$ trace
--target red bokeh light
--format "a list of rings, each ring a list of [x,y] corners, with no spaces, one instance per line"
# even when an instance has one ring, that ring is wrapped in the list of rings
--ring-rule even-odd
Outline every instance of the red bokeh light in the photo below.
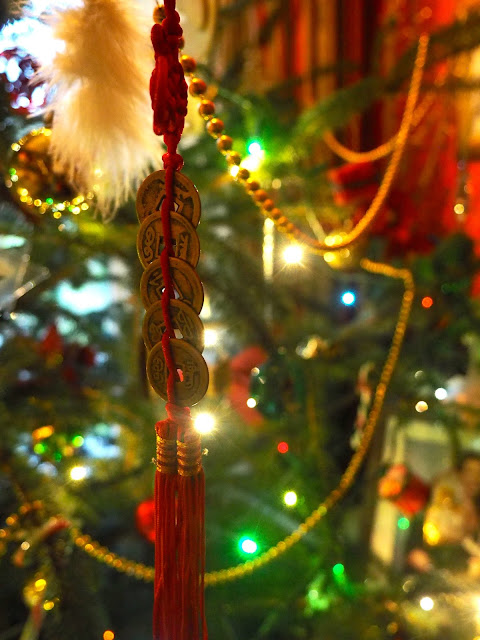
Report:
[[[424,298],[423,296],[421,303],[423,307],[427,309],[431,307],[433,304],[433,300],[431,297],[427,296],[425,296]]]
[[[287,442],[280,442],[277,447],[278,452],[282,454],[287,453],[289,449],[289,446]]]

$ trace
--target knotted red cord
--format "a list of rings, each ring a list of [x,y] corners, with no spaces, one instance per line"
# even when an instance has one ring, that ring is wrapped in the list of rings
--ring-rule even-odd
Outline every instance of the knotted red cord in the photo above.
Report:
[[[163,157],[165,172],[165,196],[161,209],[164,248],[160,256],[164,285],[161,301],[165,327],[161,345],[168,370],[167,391],[167,418],[157,423],[157,468],[155,482],[155,576],[153,630],[155,640],[208,640],[204,611],[204,565],[205,549],[204,526],[204,475],[201,466],[201,452],[199,436],[193,430],[189,408],[175,405],[175,383],[179,378],[170,343],[175,336],[170,310],[170,302],[175,296],[169,260],[174,254],[171,233],[170,213],[174,210],[174,194],[175,172],[183,167],[183,159],[177,152],[187,110],[187,88],[182,67],[178,59],[179,39],[182,34],[179,15],[175,10],[175,0],[164,0],[165,18],[162,23],[153,25],[151,34],[155,55],[155,68],[151,76],[150,91],[152,101],[154,133],[164,136],[167,152]]]

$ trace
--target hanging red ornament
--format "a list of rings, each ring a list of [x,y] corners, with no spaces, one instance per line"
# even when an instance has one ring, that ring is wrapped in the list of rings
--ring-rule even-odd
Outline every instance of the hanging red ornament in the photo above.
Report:
[[[401,464],[391,465],[379,482],[378,489],[379,496],[390,501],[407,517],[411,517],[424,508],[427,503],[430,493],[430,488],[418,477],[411,473],[405,465]]]
[[[373,161],[360,163],[348,163],[340,167],[329,170],[327,174],[333,189],[334,200],[337,205],[359,205],[371,201],[374,197],[378,189],[378,169]]]
[[[137,195],[137,213],[141,222],[137,243],[138,254],[145,270],[141,283],[141,295],[147,309],[146,343],[149,353],[147,359],[147,376],[155,392],[166,400],[167,418],[156,424],[156,464],[154,508],[155,570],[153,626],[154,640],[207,640],[204,601],[205,544],[204,521],[204,501],[205,491],[200,437],[193,427],[189,408],[203,397],[208,387],[208,369],[200,351],[204,340],[195,338],[196,332],[183,329],[194,325],[185,322],[187,315],[200,313],[203,302],[203,288],[194,269],[198,260],[199,246],[195,228],[200,219],[200,202],[193,184],[180,173],[184,161],[176,150],[182,134],[187,107],[187,86],[179,56],[179,47],[182,34],[179,15],[175,9],[175,0],[165,0],[164,13],[156,11],[158,21],[152,26],[151,37],[155,54],[155,65],[150,82],[154,133],[163,136],[167,151],[163,156],[164,170],[154,172],[142,184]],[[190,205],[185,207],[178,182],[187,183]],[[155,313],[149,311],[158,301],[161,305],[162,320],[157,322]],[[189,307],[174,311],[176,298]],[[175,329],[182,328],[182,339],[176,338]]]
[[[149,542],[155,543],[155,501],[153,497],[140,503],[137,508],[135,514],[136,527],[140,534],[146,538]]]

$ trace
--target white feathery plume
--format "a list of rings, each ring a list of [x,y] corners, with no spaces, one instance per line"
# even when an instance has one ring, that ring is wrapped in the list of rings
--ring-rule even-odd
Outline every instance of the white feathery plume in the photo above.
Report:
[[[149,93],[149,79],[154,63],[148,24],[142,18],[140,10],[129,0],[83,0],[80,6],[63,10],[53,9],[46,18],[53,28],[53,37],[63,42],[63,48],[50,65],[41,68],[39,72],[52,89],[52,98],[48,108],[53,114],[51,142],[51,150],[56,170],[64,172],[75,187],[83,191],[93,191],[96,196],[97,208],[105,219],[110,219],[153,165],[159,165],[162,150],[159,139],[152,131],[152,115]]]

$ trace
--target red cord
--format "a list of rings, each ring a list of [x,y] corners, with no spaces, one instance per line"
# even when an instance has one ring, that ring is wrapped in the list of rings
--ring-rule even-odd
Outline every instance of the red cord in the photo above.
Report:
[[[204,475],[201,467],[198,473],[188,476],[157,470],[155,484],[155,579],[153,624],[154,640],[208,640],[204,606],[205,537],[204,526]],[[179,39],[182,34],[179,15],[175,10],[175,0],[164,0],[165,18],[161,24],[154,24],[151,34],[155,53],[155,67],[149,84],[154,117],[153,126],[156,135],[163,135],[167,150],[163,157],[165,173],[165,196],[161,209],[161,215],[164,245],[160,258],[164,284],[161,300],[165,329],[162,339],[162,347],[168,371],[167,390],[167,418],[156,424],[157,436],[166,441],[186,442],[192,431],[190,409],[175,404],[175,383],[179,378],[172,352],[170,340],[175,338],[169,303],[175,296],[169,260],[174,254],[171,232],[170,214],[174,209],[174,188],[176,172],[183,167],[183,159],[177,152],[187,110],[187,88],[182,67],[178,59]]]
[[[162,295],[162,308],[166,329],[162,339],[162,347],[168,371],[167,391],[168,403],[175,404],[175,382],[179,379],[169,342],[175,335],[171,320],[170,301],[175,295],[170,271],[169,258],[174,255],[171,235],[170,212],[174,210],[174,192],[175,172],[183,167],[183,158],[177,152],[177,146],[181,136],[187,111],[187,87],[183,70],[178,58],[179,48],[179,39],[182,35],[179,15],[175,10],[175,0],[166,0],[164,4],[166,17],[161,24],[154,24],[151,34],[155,55],[155,67],[151,77],[150,90],[154,119],[153,127],[156,134],[164,136],[167,152],[163,157],[166,174],[166,194],[162,204],[161,213],[164,242],[164,248],[160,257],[165,289]]]

